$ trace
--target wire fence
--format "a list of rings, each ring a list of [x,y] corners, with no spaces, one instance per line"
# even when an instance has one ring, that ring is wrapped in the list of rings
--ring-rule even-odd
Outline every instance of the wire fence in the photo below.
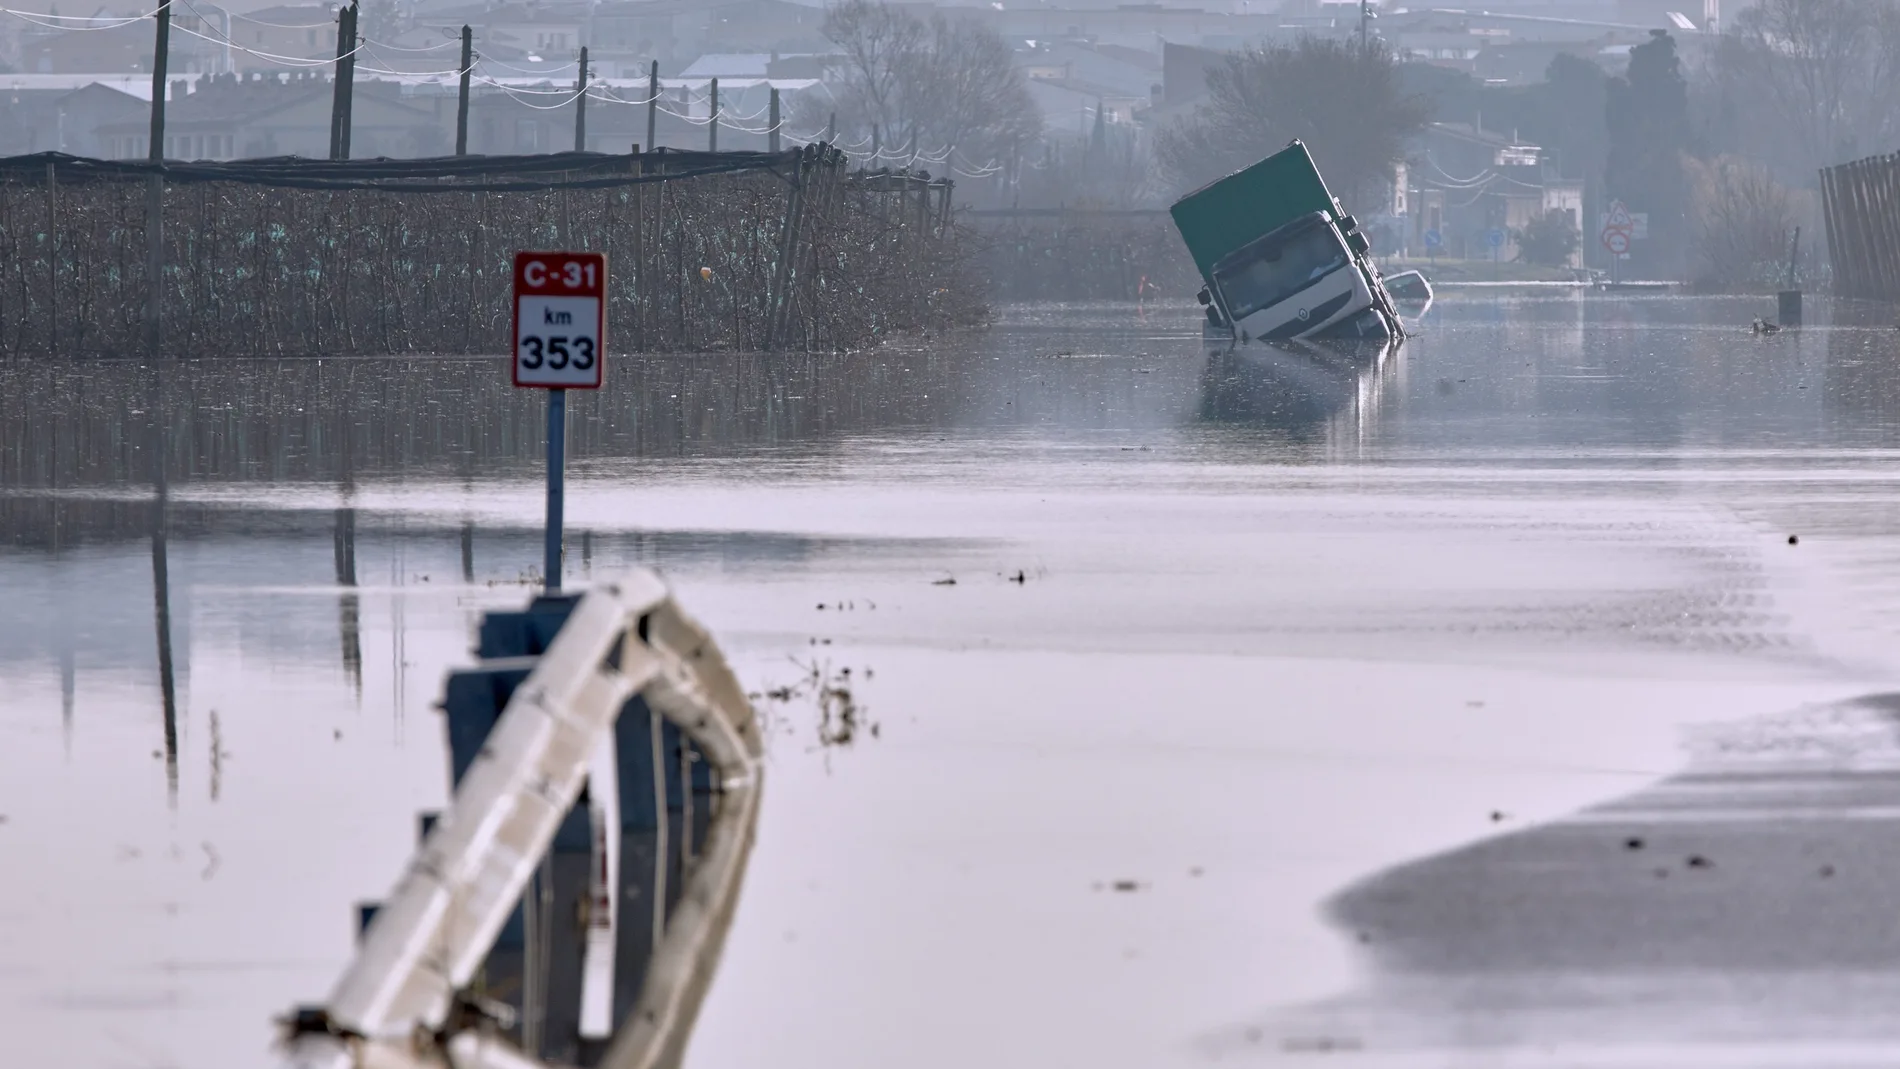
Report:
[[[0,356],[42,358],[77,355],[180,356],[506,352],[512,255],[519,249],[562,248],[606,252],[609,262],[608,345],[617,350],[837,350],[864,347],[888,335],[978,322],[985,314],[973,247],[951,220],[951,184],[899,172],[853,173],[841,152],[819,145],[778,153],[565,153],[541,156],[335,161],[290,158],[194,164],[91,160],[53,153],[0,159]],[[163,226],[150,226],[156,202]]]

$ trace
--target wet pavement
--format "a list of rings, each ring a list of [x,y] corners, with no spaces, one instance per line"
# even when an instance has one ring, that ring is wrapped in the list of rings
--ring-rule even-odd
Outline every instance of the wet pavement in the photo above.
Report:
[[[710,355],[621,359],[602,394],[570,402],[569,583],[637,564],[660,568],[727,647],[775,733],[760,840],[736,927],[689,1061],[696,1067],[1274,1063],[1394,1065],[1819,1065],[1891,1063],[1899,823],[1900,549],[1889,536],[1900,513],[1900,335],[1871,312],[1760,339],[1747,333],[1759,299],[1445,298],[1395,356],[1203,351],[1192,307],[1012,309],[993,332],[844,357]],[[0,1017],[23,1064],[215,1068],[261,1064],[272,1014],[324,994],[351,950],[354,904],[387,891],[413,843],[414,813],[443,804],[448,764],[433,706],[482,609],[521,603],[540,559],[540,405],[487,361],[326,361],[0,368],[0,784]],[[847,745],[823,744],[815,707],[769,690],[848,667],[868,728]]]

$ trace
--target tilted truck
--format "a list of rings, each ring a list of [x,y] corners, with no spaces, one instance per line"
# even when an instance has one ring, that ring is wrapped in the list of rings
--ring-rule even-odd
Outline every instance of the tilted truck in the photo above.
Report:
[[[1208,333],[1243,341],[1296,339],[1382,339],[1403,337],[1403,329],[1391,297],[1369,253],[1369,242],[1330,192],[1302,142],[1296,140],[1280,151],[1180,198],[1169,210],[1206,284],[1200,299],[1207,305]]]

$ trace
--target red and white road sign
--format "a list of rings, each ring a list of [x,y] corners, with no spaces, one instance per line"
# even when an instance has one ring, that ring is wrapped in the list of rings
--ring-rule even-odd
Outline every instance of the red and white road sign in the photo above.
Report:
[[[601,387],[604,358],[604,305],[607,260],[601,252],[517,252],[514,269],[513,385],[522,388],[588,389]]]
[[[1607,222],[1606,229],[1619,230],[1629,233],[1635,229],[1635,221],[1622,201],[1612,201]]]
[[[1628,232],[1620,229],[1606,228],[1602,235],[1602,243],[1607,250],[1614,255],[1620,256],[1626,254],[1630,247],[1630,236]]]

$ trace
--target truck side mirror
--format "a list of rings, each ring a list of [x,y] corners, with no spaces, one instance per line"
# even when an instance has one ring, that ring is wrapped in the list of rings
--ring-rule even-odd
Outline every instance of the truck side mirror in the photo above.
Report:
[[[1365,254],[1369,251],[1370,243],[1366,235],[1356,230],[1347,235],[1347,242],[1350,248],[1357,254]]]
[[[1207,287],[1202,287],[1195,296],[1198,303],[1204,306],[1210,304],[1211,300],[1211,296]]]
[[[1339,229],[1344,233],[1351,233],[1357,230],[1358,224],[1356,217],[1350,214],[1345,214],[1340,217],[1338,223]]]

